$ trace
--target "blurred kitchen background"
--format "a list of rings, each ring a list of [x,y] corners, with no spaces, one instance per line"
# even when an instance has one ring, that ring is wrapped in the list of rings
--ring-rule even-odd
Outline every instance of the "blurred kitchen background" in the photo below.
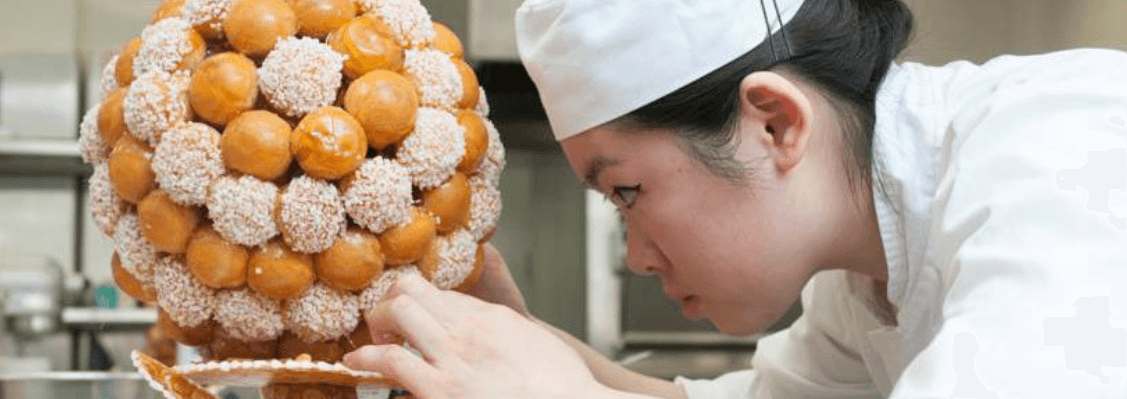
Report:
[[[93,228],[84,206],[85,180],[90,171],[77,154],[76,140],[80,116],[96,102],[102,66],[128,39],[139,35],[159,0],[0,0],[0,311],[0,397],[62,397],[77,391],[76,397],[130,397],[147,395],[128,362],[127,351],[145,345],[143,330],[156,316],[114,289],[110,269],[111,244]],[[665,300],[656,279],[631,276],[622,263],[622,232],[612,208],[575,179],[551,136],[534,89],[518,62],[511,17],[521,0],[422,0],[434,19],[446,23],[461,37],[492,107],[492,116],[507,146],[507,167],[502,176],[503,215],[493,243],[502,251],[534,314],[590,343],[602,352],[645,373],[667,378],[679,375],[706,377],[747,366],[756,337],[730,338],[716,333],[707,323],[684,322],[676,305]],[[917,17],[916,36],[904,59],[936,64],[958,59],[983,61],[999,54],[1028,54],[1080,46],[1127,48],[1127,0],[908,0]],[[796,308],[773,331],[790,322],[801,310]]]

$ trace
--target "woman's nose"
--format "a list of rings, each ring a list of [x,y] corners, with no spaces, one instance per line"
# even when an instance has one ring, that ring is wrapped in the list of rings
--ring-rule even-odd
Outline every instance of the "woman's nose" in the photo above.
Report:
[[[636,274],[645,276],[657,274],[658,269],[657,264],[656,248],[651,241],[647,239],[641,234],[637,234],[629,231],[626,235],[626,265],[630,270]]]

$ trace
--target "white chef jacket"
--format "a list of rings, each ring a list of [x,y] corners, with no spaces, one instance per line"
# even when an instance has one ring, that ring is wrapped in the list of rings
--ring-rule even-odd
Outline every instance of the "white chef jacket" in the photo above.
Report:
[[[730,373],[713,380],[676,379],[692,398],[1127,398],[1127,53],[1088,49],[1025,57],[1005,56],[979,66],[963,61],[936,68],[911,63],[893,66],[878,94],[875,133],[874,203],[888,264],[887,298],[894,307],[882,321],[875,297],[858,276],[841,270],[818,273],[803,290],[804,314],[788,329],[761,340],[750,370]]]

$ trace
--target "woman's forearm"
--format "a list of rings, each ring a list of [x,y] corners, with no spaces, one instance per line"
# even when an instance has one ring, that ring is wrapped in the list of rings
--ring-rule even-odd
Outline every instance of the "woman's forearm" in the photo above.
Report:
[[[632,371],[610,360],[573,336],[542,321],[536,320],[539,324],[561,338],[582,356],[592,373],[599,382],[615,390],[669,399],[688,399],[683,389],[669,381],[651,377]]]

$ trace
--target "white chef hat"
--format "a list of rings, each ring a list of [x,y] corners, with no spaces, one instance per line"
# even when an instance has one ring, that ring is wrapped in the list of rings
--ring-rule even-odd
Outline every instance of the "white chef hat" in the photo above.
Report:
[[[556,139],[562,140],[626,114],[666,95],[724,65],[757,46],[794,16],[802,4],[802,0],[526,0],[518,9],[515,16],[518,51],[527,71],[536,85]]]

